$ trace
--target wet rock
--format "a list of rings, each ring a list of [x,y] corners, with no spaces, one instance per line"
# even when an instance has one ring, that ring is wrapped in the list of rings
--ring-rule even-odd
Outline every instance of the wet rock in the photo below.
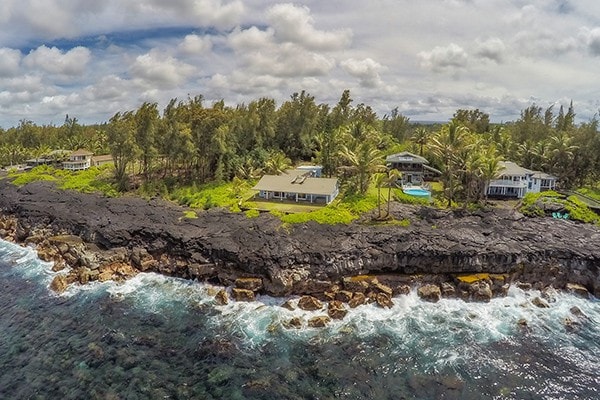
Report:
[[[410,294],[411,288],[409,285],[405,284],[404,284],[396,287],[394,290],[393,296],[407,295]]]
[[[427,301],[434,302],[438,302],[441,298],[441,291],[439,286],[431,284],[427,284],[418,288],[417,292],[420,298]]]
[[[443,282],[441,285],[441,290],[442,296],[447,298],[451,298],[456,296],[456,288],[451,283],[447,282]]]
[[[519,289],[526,290],[531,290],[532,288],[532,284],[527,282],[517,282],[516,285]]]
[[[307,311],[311,311],[320,310],[323,306],[321,302],[319,300],[312,296],[303,296],[299,299],[298,303],[298,307],[303,310]]]
[[[308,325],[309,327],[318,328],[324,327],[331,322],[331,318],[328,316],[317,316],[308,320]]]
[[[393,294],[393,292],[392,288],[386,285],[382,284],[378,281],[377,280],[373,280],[371,287],[377,291],[377,292],[385,294],[389,296],[390,298]]]
[[[472,296],[473,300],[477,301],[488,302],[490,301],[493,295],[492,291],[488,282],[484,281],[475,282],[471,287],[473,291]]]
[[[293,317],[288,321],[283,324],[285,328],[294,328],[299,329],[302,327],[303,323],[302,319],[298,317]]]
[[[285,308],[286,309],[292,311],[294,311],[296,308],[291,300],[288,300],[284,302],[281,307]]]
[[[589,291],[583,286],[579,284],[573,283],[567,283],[566,286],[566,290],[580,297],[587,298],[589,297]]]
[[[262,279],[260,278],[239,278],[234,281],[234,286],[237,288],[249,290],[256,292],[262,289],[263,287]]]
[[[347,277],[343,278],[343,286],[345,290],[353,292],[360,292],[364,293],[369,287],[369,282],[368,282],[371,278],[367,276],[361,276]]]
[[[62,293],[66,290],[68,286],[67,277],[64,275],[58,275],[53,278],[53,279],[50,285],[50,288],[54,291],[58,293]]]
[[[586,318],[586,316],[579,307],[575,306],[574,306],[570,308],[571,315],[572,314],[580,318]]]
[[[237,301],[244,301],[248,302],[255,301],[255,295],[253,291],[245,289],[233,288],[232,291],[232,297]]]
[[[520,318],[517,322],[517,324],[521,327],[526,327],[528,326],[528,322],[527,321],[525,318]]]
[[[332,318],[333,319],[343,319],[346,315],[348,312],[345,307],[344,305],[345,304],[340,301],[335,300],[328,303],[328,316]]]
[[[222,289],[218,291],[214,297],[217,305],[227,305],[229,301],[227,293],[224,289]]]
[[[61,259],[57,259],[59,260],[55,260],[53,265],[51,269],[52,269],[53,272],[58,272],[64,270],[66,267],[65,262]]]
[[[546,301],[539,297],[536,297],[532,299],[532,304],[539,308],[549,308],[549,304]]]
[[[380,307],[385,308],[392,308],[394,304],[391,298],[391,296],[385,293],[378,293],[376,296],[376,302]]]
[[[348,303],[351,308],[355,308],[366,303],[367,299],[364,293],[358,292],[357,292],[353,294],[352,298]]]
[[[580,323],[577,321],[570,318],[571,317],[567,317],[563,320],[563,324],[568,332],[574,332],[580,329]]]
[[[335,294],[335,300],[336,300],[347,303],[351,300],[353,296],[353,292],[352,292],[345,290],[341,290],[336,293]]]

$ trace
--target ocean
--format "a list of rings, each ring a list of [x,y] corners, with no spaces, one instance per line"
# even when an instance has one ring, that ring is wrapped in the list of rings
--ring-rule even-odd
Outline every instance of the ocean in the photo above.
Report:
[[[146,272],[122,284],[108,282],[72,287],[60,296],[47,289],[53,277],[50,264],[37,259],[35,251],[0,240],[0,399],[600,399],[600,302],[558,292],[547,308],[536,307],[531,301],[541,293],[511,288],[507,297],[494,299],[488,303],[470,303],[446,298],[435,304],[421,301],[415,292],[394,299],[394,308],[384,310],[372,304],[351,310],[344,320],[335,321],[324,328],[308,328],[305,321],[324,312],[290,311],[280,306],[286,299],[263,297],[252,303],[232,302],[221,307],[214,302],[215,286]],[[292,317],[302,318],[305,326],[299,329],[285,327]]]

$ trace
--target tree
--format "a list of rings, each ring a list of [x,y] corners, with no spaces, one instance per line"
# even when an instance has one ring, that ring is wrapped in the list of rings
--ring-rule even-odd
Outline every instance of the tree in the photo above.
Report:
[[[120,113],[115,114],[110,120],[107,131],[111,154],[113,158],[115,169],[115,178],[119,190],[123,191],[128,189],[128,183],[127,168],[137,157],[139,150],[135,140],[135,133],[136,127],[135,118],[133,112],[127,112],[122,114]]]
[[[148,181],[151,167],[151,163],[153,159],[157,154],[156,143],[156,134],[158,126],[159,115],[157,107],[157,103],[152,103],[144,102],[134,115],[136,124],[135,137],[136,143],[141,153],[141,171],[146,181]]]
[[[352,124],[347,130],[344,136],[344,143],[341,147],[342,167],[355,181],[355,187],[359,193],[364,194],[368,189],[369,181],[372,174],[385,169],[382,153],[377,147],[375,142],[377,137],[376,132],[371,129],[363,129],[361,124]]]
[[[441,129],[432,139],[432,149],[434,153],[439,159],[442,165],[442,181],[444,188],[444,192],[448,201],[448,207],[450,207],[455,199],[455,194],[457,190],[459,181],[457,175],[459,171],[459,166],[460,160],[458,156],[460,151],[466,146],[467,136],[469,132],[467,128],[455,122],[450,122]]]
[[[390,214],[391,198],[391,193],[393,186],[395,186],[397,181],[401,178],[402,175],[401,172],[396,169],[392,169],[387,172],[387,176],[386,183],[388,188],[387,201],[387,216],[391,215]]]
[[[279,151],[274,151],[270,153],[269,157],[266,162],[264,171],[268,174],[273,175],[279,175],[289,169],[291,165],[291,161],[283,152]]]
[[[423,157],[423,150],[429,139],[430,134],[428,130],[423,127],[418,127],[414,132],[412,136],[411,135],[411,139],[415,144],[419,145],[419,155]]]
[[[371,178],[373,183],[377,189],[377,198],[378,218],[376,219],[382,219],[381,195],[381,189],[387,179],[387,174],[383,172],[378,172],[374,174],[373,174]]]

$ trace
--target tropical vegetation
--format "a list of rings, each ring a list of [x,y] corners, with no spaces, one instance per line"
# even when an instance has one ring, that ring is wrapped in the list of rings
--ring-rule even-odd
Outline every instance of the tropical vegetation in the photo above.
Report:
[[[306,91],[295,93],[279,106],[271,98],[260,98],[249,103],[229,106],[222,100],[208,105],[202,95],[182,100],[174,99],[161,111],[156,103],[144,103],[136,110],[120,110],[106,123],[82,126],[76,118],[67,116],[61,126],[36,124],[24,119],[17,126],[0,130],[0,166],[17,165],[30,158],[59,157],[61,153],[51,153],[55,149],[71,150],[86,148],[96,154],[112,154],[115,163],[109,174],[105,170],[85,185],[71,184],[62,172],[40,169],[33,174],[39,179],[60,180],[65,187],[93,190],[97,188],[112,194],[133,190],[148,196],[160,195],[192,207],[209,208],[218,205],[237,210],[252,183],[264,173],[278,173],[303,161],[322,164],[324,176],[338,176],[344,197],[349,205],[357,198],[367,198],[372,187],[379,191],[372,206],[379,218],[386,218],[391,198],[409,201],[390,186],[392,178],[385,168],[385,156],[400,151],[409,151],[426,157],[432,166],[441,171],[441,206],[464,206],[485,201],[487,184],[498,173],[500,160],[512,160],[526,168],[543,171],[558,176],[562,189],[580,189],[595,194],[600,180],[600,136],[597,117],[576,125],[574,105],[543,108],[534,104],[523,110],[516,121],[497,124],[490,122],[490,116],[481,110],[458,109],[448,124],[414,124],[396,108],[380,118],[370,106],[362,103],[355,105],[347,89],[334,106],[318,102]],[[343,215],[343,205],[336,204],[321,213],[336,212]],[[77,180],[84,180],[85,174],[75,174]],[[20,180],[34,179],[31,175]]]

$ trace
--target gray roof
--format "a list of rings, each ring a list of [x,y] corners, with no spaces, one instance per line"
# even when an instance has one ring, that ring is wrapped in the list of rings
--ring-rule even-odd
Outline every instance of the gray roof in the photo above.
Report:
[[[386,163],[417,163],[428,164],[428,161],[423,157],[413,154],[409,152],[402,152],[393,154],[386,157]]]
[[[338,182],[336,178],[314,178],[305,176],[307,171],[297,170],[292,170],[280,175],[264,175],[252,189],[262,191],[268,191],[305,194],[322,195],[330,195],[336,191]]]
[[[499,161],[499,169],[498,176],[506,175],[517,176],[529,175],[534,173],[534,171],[524,168],[515,163],[511,161]]]

